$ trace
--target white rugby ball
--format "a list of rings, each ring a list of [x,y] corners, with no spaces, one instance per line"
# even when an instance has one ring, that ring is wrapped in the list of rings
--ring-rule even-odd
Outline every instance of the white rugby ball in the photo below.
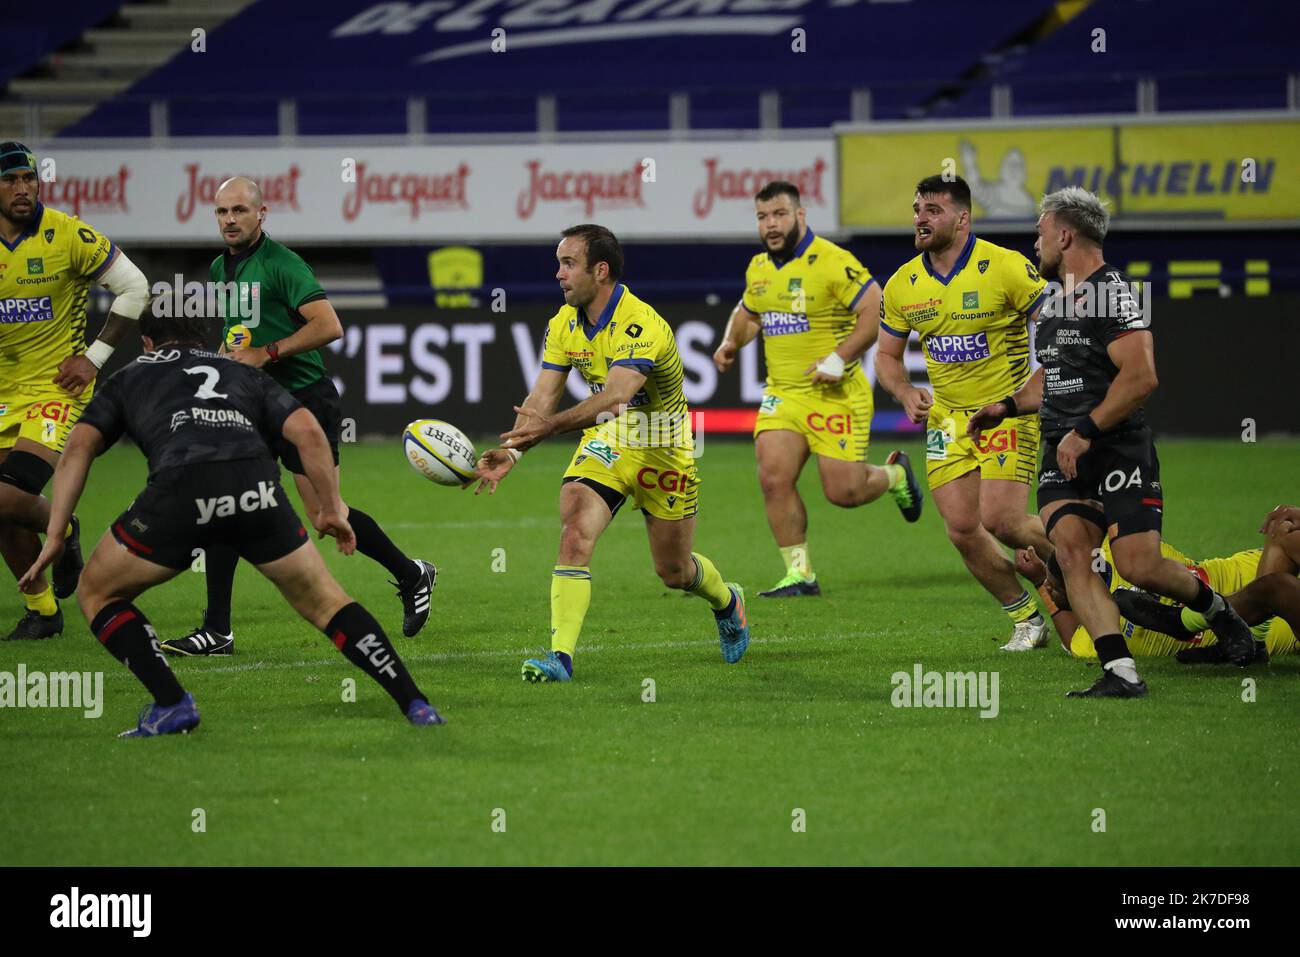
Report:
[[[437,484],[448,486],[462,486],[472,481],[477,461],[477,454],[471,442],[458,428],[438,419],[423,419],[412,422],[404,429],[403,448],[406,459],[417,472]]]

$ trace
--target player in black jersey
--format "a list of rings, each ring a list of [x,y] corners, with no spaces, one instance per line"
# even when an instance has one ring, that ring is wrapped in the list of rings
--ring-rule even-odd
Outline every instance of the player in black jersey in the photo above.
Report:
[[[1108,533],[1118,573],[1138,588],[1172,598],[1205,615],[1229,659],[1245,665],[1254,658],[1254,642],[1247,626],[1231,606],[1183,565],[1160,554],[1160,534],[1163,502],[1158,457],[1142,406],[1158,385],[1149,315],[1121,271],[1105,262],[1102,247],[1110,217],[1100,199],[1080,187],[1068,187],[1045,196],[1038,228],[1039,273],[1052,283],[1041,311],[1035,342],[1040,368],[1016,394],[982,409],[970,420],[972,432],[995,427],[1003,417],[1039,410],[1044,453],[1039,475],[1038,506],[1075,613],[1092,636],[1104,674],[1088,690],[1069,692],[1072,697],[1139,697],[1148,693],[1120,630],[1118,608],[1094,566],[1094,553]]]
[[[228,546],[275,583],[291,606],[335,643],[342,653],[386,689],[413,725],[444,723],[414,682],[376,619],[340,589],[286,498],[268,442],[283,438],[295,445],[321,507],[311,520],[320,535],[332,534],[344,555],[354,552],[357,538],[347,522],[327,439],[313,415],[260,371],[202,349],[204,319],[162,319],[145,312],[139,319],[145,354],[101,385],[70,436],[56,471],[46,545],[23,579],[32,580],[60,554],[70,515],[81,495],[94,457],[126,434],[149,460],[148,484],[105,534],[83,570],[77,596],[82,611],[99,641],[144,684],[154,698],[127,737],[187,732],[199,724],[199,711],[165,661],[153,628],[132,601],[140,594],[188,569],[194,547]]]

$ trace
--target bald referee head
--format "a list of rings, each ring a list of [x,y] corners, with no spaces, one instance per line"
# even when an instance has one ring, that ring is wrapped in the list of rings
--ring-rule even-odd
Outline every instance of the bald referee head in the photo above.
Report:
[[[249,177],[235,176],[222,183],[215,196],[215,215],[224,241],[232,254],[237,254],[255,243],[261,236],[263,222],[267,211],[259,185]]]

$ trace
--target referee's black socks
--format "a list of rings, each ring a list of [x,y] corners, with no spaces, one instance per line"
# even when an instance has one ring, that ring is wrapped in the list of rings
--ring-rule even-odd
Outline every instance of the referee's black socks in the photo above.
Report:
[[[382,565],[395,579],[399,585],[410,585],[421,573],[420,567],[397,547],[372,517],[353,506],[349,506],[347,520],[355,533],[358,551]]]
[[[116,599],[101,609],[89,626],[100,642],[113,656],[126,665],[148,690],[159,706],[168,707],[178,704],[184,696],[184,690],[166,662],[157,642],[156,633],[143,614],[129,602]]]
[[[428,700],[416,685],[377,620],[360,603],[352,602],[337,612],[322,631],[350,661],[364,671],[387,691],[404,715],[415,699]]]

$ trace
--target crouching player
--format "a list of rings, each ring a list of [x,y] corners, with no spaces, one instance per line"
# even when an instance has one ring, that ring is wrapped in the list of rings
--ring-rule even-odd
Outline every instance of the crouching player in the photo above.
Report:
[[[1208,569],[1217,568],[1222,587],[1211,578],[1211,583],[1252,628],[1256,638],[1254,662],[1267,662],[1268,657],[1297,651],[1296,633],[1300,628],[1300,554],[1300,507],[1280,506],[1267,516],[1260,531],[1267,536],[1263,549],[1250,549],[1225,559],[1212,559],[1202,564]],[[1221,646],[1200,640],[1207,623],[1204,617],[1186,606],[1164,602],[1145,592],[1131,590],[1117,594],[1116,602],[1124,616],[1135,623],[1176,641],[1190,643],[1176,654],[1179,661],[1186,664],[1224,663],[1229,661]]]
[[[1202,617],[1193,631],[1181,623],[1180,614],[1196,615],[1177,603],[1136,591],[1115,571],[1108,539],[1100,546],[1104,563],[1101,575],[1121,611],[1120,630],[1135,657],[1175,657],[1184,664],[1228,662],[1227,655]],[[1185,565],[1196,577],[1220,594],[1250,625],[1256,640],[1255,662],[1266,662],[1271,655],[1300,653],[1295,631],[1282,617],[1273,617],[1250,599],[1250,591],[1262,583],[1255,578],[1264,561],[1261,549],[1244,550],[1227,557],[1196,561],[1165,542],[1161,542],[1161,555]],[[1016,553],[1017,569],[1023,576],[1040,587],[1064,650],[1073,657],[1096,660],[1097,654],[1093,640],[1070,607],[1060,572],[1042,561],[1031,548]],[[1291,580],[1300,589],[1292,571]]]
[[[77,598],[96,638],[144,684],[154,699],[127,738],[189,732],[200,723],[199,710],[166,663],[154,630],[134,601],[138,595],[189,568],[193,549],[227,545],[272,581],[299,614],[325,633],[341,652],[385,688],[413,725],[443,724],[443,720],[413,681],[375,617],[340,589],[286,498],[265,437],[285,439],[297,448],[321,506],[312,521],[319,533],[334,535],[343,554],[356,549],[355,535],[345,519],[330,448],[316,419],[262,372],[204,350],[202,318],[159,319],[146,312],[139,319],[145,354],[102,384],[70,436],[56,471],[46,544],[19,584],[33,581],[62,552],[68,521],[83,491],[93,459],[125,435],[137,444],[149,461],[148,485],[102,538],[82,572]]]

